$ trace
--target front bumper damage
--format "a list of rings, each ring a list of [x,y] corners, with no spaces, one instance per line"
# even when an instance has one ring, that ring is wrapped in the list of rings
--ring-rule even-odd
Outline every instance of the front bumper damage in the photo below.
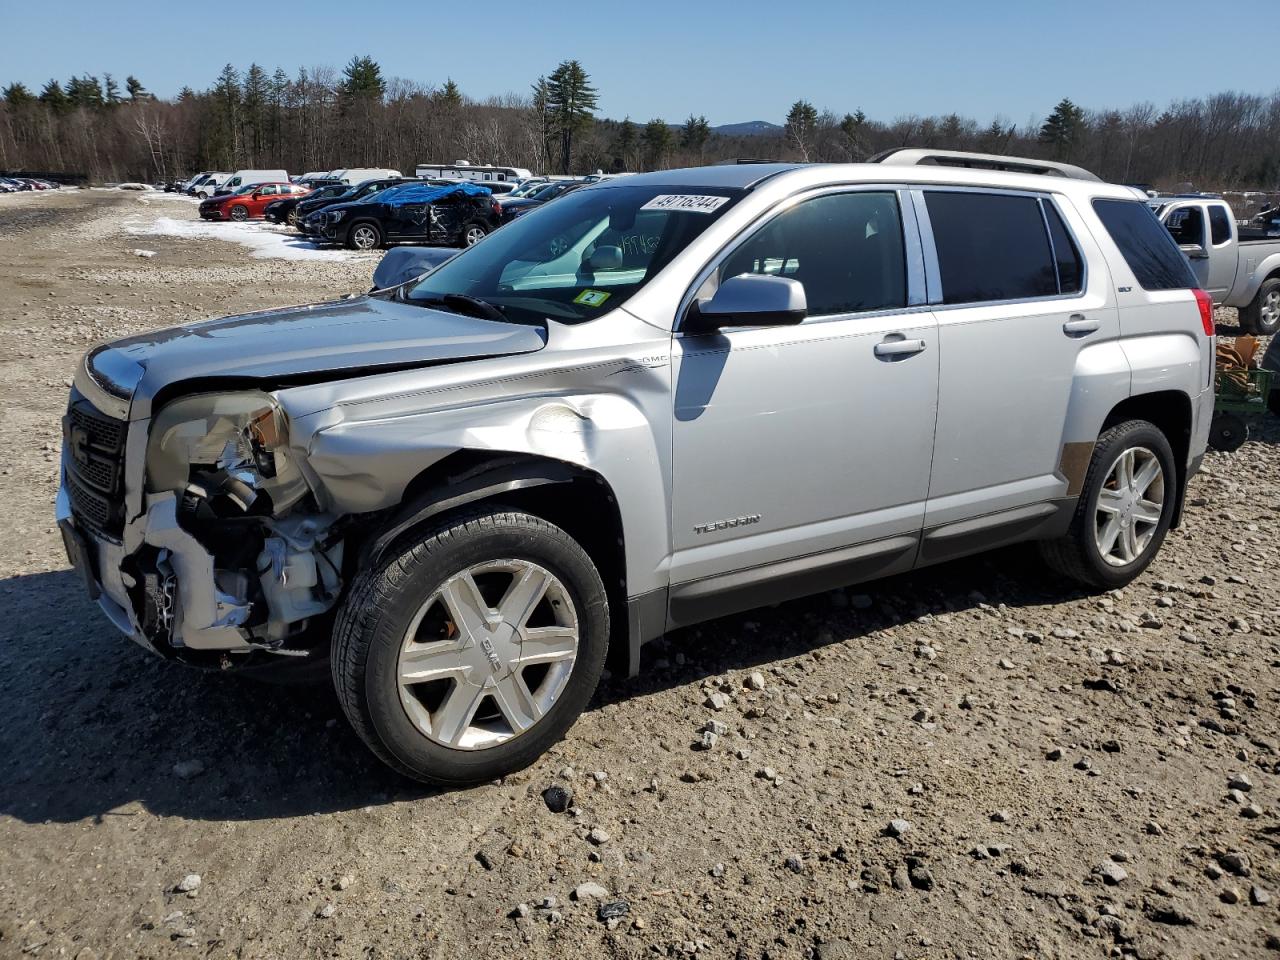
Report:
[[[247,524],[245,536],[251,538],[250,563],[228,564],[218,548],[207,545],[184,511],[181,497],[171,492],[151,493],[141,490],[142,465],[125,462],[125,522],[119,538],[103,534],[75,513],[67,472],[71,452],[65,443],[55,513],[71,562],[84,581],[90,595],[117,628],[154,654],[207,666],[232,667],[264,660],[264,655],[308,656],[306,626],[334,606],[342,590],[343,543],[331,541],[333,517],[297,509],[285,518],[263,517],[256,533]],[[129,428],[145,430],[149,421],[134,421]],[[140,451],[145,444],[129,443],[130,451]]]

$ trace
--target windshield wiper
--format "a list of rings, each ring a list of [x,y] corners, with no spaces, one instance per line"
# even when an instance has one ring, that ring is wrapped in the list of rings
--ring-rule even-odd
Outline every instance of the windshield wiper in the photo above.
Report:
[[[420,299],[410,298],[409,302],[432,307],[442,307],[451,312],[496,321],[508,321],[505,313],[497,306],[479,298],[460,294],[446,294],[440,298]]]

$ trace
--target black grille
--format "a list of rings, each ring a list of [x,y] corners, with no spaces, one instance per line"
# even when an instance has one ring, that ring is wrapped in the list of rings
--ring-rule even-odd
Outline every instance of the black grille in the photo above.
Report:
[[[103,414],[81,397],[73,395],[64,423],[65,462],[68,492],[73,513],[78,523],[92,531],[110,537],[119,537],[122,531],[123,503],[122,480],[127,423]]]

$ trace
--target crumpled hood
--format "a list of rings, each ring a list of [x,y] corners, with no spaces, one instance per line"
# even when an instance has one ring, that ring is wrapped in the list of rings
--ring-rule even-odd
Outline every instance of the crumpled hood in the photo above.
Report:
[[[132,397],[130,419],[149,417],[153,398],[168,386],[188,381],[244,380],[261,381],[267,385],[312,380],[331,375],[336,378],[442,363],[535,352],[544,347],[547,333],[540,327],[474,318],[378,298],[360,297],[335,302],[279,309],[194,323],[133,336],[97,347],[88,355],[93,377],[112,394]]]

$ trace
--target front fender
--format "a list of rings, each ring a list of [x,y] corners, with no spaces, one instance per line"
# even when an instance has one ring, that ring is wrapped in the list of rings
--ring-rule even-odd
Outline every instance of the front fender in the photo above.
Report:
[[[304,455],[308,476],[327,509],[342,514],[367,514],[399,505],[409,484],[424,471],[455,451],[533,456],[566,464],[600,475],[613,491],[622,521],[629,593],[635,594],[666,585],[659,580],[661,561],[670,552],[663,462],[657,440],[643,411],[629,398],[613,394],[582,395],[529,397],[433,409],[385,419],[334,422],[311,433]]]

